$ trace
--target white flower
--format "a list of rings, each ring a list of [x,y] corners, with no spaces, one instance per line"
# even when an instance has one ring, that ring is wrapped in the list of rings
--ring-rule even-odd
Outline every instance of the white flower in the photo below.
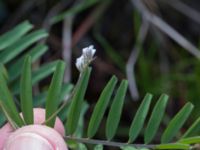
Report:
[[[76,60],[76,65],[77,69],[81,72],[89,65],[94,58],[93,58],[96,51],[96,48],[95,50],[93,45],[90,46],[85,48],[83,48],[82,53],[82,55],[78,58]]]
[[[95,50],[93,45],[90,46],[85,48],[83,48],[82,53],[82,54],[86,60],[92,61],[90,60],[92,60],[94,55],[96,51],[96,48]]]
[[[84,64],[84,60],[83,56],[80,56],[80,57],[76,59],[76,65],[77,69],[81,72],[82,71],[84,67],[83,68]]]

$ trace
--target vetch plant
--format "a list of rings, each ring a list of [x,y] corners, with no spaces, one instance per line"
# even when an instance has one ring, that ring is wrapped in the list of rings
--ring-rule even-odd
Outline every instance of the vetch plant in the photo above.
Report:
[[[64,138],[70,147],[74,141],[75,143],[75,148],[82,150],[82,149],[86,149],[86,144],[93,144],[97,145],[94,149],[103,149],[103,145],[119,147],[124,150],[132,150],[145,148],[146,149],[195,149],[200,141],[199,130],[200,132],[200,122],[198,118],[185,133],[177,138],[177,134],[183,126],[193,109],[193,104],[187,102],[184,106],[171,120],[161,135],[161,139],[160,144],[154,144],[153,141],[162,122],[168,100],[168,96],[166,94],[162,94],[150,113],[150,107],[152,104],[153,95],[149,93],[146,94],[135,115],[129,129],[128,139],[126,143],[120,142],[116,142],[113,140],[119,127],[120,120],[128,85],[128,81],[123,79],[118,88],[118,80],[116,76],[112,76],[111,78],[101,93],[92,113],[86,130],[86,134],[77,134],[78,129],[80,129],[80,120],[84,121],[83,116],[83,112],[85,101],[84,99],[92,69],[89,65],[94,60],[94,56],[96,51],[92,45],[88,47],[83,49],[82,54],[76,61],[76,66],[80,73],[79,78],[72,91],[64,102],[60,100],[65,98],[62,96],[63,79],[65,64],[62,60],[58,60],[56,66],[51,83],[45,96],[46,102],[45,109],[46,107],[46,121],[43,123],[52,128],[55,124],[55,119],[58,113],[66,109],[67,109],[65,116],[66,119],[65,126],[67,132]],[[5,76],[5,68],[0,70],[0,106],[9,123],[16,129],[33,123],[33,104],[32,99],[33,99],[31,87],[32,87],[32,78],[31,65],[32,59],[30,55],[25,56],[21,73],[20,88],[20,106],[24,117],[21,118],[14,100],[12,91],[9,90],[7,79]],[[94,137],[99,130],[99,127],[102,120],[107,109],[109,109],[106,121],[106,127],[105,131],[106,139],[94,139]],[[136,139],[142,134],[144,138],[144,144],[139,144],[135,143]],[[143,128],[145,133],[141,133]],[[150,114],[150,118],[148,118],[148,114]],[[61,106],[59,102],[62,102]],[[83,129],[83,124],[81,128]]]

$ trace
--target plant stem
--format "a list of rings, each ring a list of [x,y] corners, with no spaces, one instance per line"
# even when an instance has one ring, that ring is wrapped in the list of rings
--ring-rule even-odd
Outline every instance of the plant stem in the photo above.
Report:
[[[117,142],[110,141],[104,140],[89,139],[87,138],[80,138],[69,136],[65,136],[64,139],[67,140],[74,140],[78,142],[90,144],[96,144],[94,145],[99,144],[109,146],[116,147],[131,146],[137,148],[145,148],[154,149],[155,147],[155,145],[138,144],[132,144]]]

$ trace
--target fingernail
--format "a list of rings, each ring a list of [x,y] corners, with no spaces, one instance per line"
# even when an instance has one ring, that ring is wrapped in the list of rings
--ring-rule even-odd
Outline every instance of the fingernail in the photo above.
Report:
[[[26,132],[28,133],[24,133],[17,135],[14,137],[9,138],[5,145],[4,150],[54,150],[53,146],[50,144],[48,140],[37,134],[33,133],[32,133]]]

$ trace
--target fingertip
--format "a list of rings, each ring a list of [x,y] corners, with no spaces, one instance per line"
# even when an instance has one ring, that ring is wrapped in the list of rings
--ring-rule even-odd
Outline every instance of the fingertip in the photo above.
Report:
[[[11,134],[8,139],[4,147],[6,150],[10,150],[17,149],[24,150],[28,148],[29,148],[29,150],[35,149],[40,150],[58,150],[56,149],[63,150],[67,150],[67,147],[64,140],[60,134],[55,130],[46,126],[42,125],[30,125],[28,126],[27,126],[20,128]]]
[[[45,122],[45,109],[41,108],[34,108],[34,124],[43,124],[41,123]],[[54,124],[54,129],[57,131],[63,136],[65,135],[65,129],[63,124],[61,120],[57,117],[56,116],[55,126]]]

